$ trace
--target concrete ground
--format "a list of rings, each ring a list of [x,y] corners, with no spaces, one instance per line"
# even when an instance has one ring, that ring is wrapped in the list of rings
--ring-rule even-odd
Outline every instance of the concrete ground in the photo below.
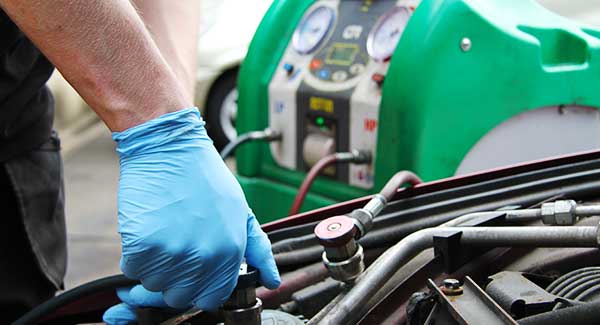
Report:
[[[117,217],[116,200],[119,170],[118,158],[114,149],[114,143],[110,137],[108,130],[100,136],[86,145],[68,153],[64,161],[66,201],[66,215],[69,251],[67,276],[65,282],[68,289],[103,276],[119,273],[120,239],[117,230]]]

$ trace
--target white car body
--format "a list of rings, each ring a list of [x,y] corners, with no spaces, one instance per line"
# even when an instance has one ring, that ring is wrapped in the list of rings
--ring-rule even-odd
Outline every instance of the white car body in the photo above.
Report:
[[[252,38],[264,14],[270,5],[272,0],[202,0],[200,36],[198,46],[198,55],[196,81],[197,79],[195,98],[196,104],[203,108],[213,83],[225,72],[238,68],[245,56]]]

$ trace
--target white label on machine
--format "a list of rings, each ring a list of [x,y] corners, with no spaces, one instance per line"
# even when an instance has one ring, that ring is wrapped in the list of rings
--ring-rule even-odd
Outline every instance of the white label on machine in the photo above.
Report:
[[[349,144],[351,149],[364,150],[371,153],[373,162],[375,161],[375,157],[377,142],[377,135],[379,127],[379,110],[381,98],[381,91],[379,86],[370,78],[363,78],[356,88],[351,98],[350,105],[350,139]],[[374,170],[373,163],[367,165],[359,165],[351,164],[349,170],[349,184],[358,187],[368,189],[372,188],[374,184]],[[387,72],[388,64],[371,62],[366,68],[366,75],[371,77],[375,72],[383,75]]]

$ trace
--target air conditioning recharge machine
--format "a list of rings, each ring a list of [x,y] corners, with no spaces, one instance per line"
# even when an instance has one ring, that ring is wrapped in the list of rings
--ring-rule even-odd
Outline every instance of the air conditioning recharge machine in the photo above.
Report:
[[[250,143],[237,150],[237,176],[253,209],[262,223],[285,216],[308,169],[325,153],[361,150],[371,155],[370,164],[339,164],[329,169],[315,181],[303,205],[304,211],[376,192],[399,170],[411,170],[425,180],[432,180],[518,162],[600,147],[600,60],[600,30],[582,26],[547,10],[532,0],[275,0],[259,26],[239,75],[239,107],[237,126],[239,134],[268,128],[281,134],[280,141]]]

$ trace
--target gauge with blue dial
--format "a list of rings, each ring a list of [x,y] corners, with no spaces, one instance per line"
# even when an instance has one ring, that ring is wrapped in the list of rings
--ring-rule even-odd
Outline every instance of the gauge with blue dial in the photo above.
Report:
[[[301,21],[294,33],[292,42],[295,50],[301,54],[308,54],[314,51],[320,44],[326,36],[332,25],[335,17],[335,12],[333,8],[326,6],[319,6],[310,11]]]
[[[396,7],[380,18],[371,31],[367,40],[367,51],[372,58],[377,61],[385,61],[391,57],[409,20],[411,15],[409,10],[405,7]]]

